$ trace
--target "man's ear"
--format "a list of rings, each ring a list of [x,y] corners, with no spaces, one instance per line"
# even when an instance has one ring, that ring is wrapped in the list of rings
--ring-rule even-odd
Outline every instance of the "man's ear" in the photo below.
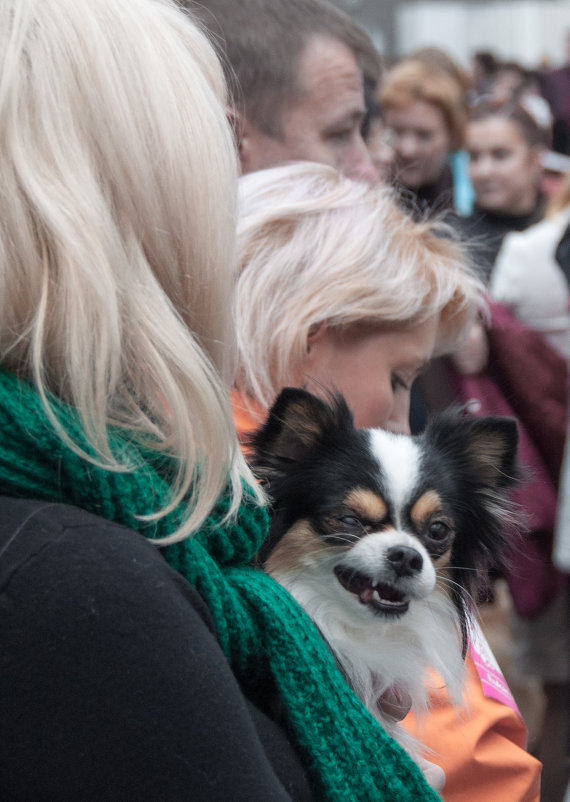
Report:
[[[241,173],[244,174],[260,169],[260,151],[263,152],[263,145],[265,137],[257,126],[250,121],[244,113],[234,109],[228,110],[228,118],[232,127],[238,151],[241,169]]]
[[[277,165],[285,161],[286,155],[283,151],[283,146],[279,139],[265,133],[243,113],[233,109],[231,123],[235,134],[239,155],[242,175]]]
[[[245,118],[243,114],[233,107],[228,107],[226,111],[226,115],[232,129],[239,156],[241,161],[242,144],[244,136]],[[242,172],[246,172],[243,169]]]

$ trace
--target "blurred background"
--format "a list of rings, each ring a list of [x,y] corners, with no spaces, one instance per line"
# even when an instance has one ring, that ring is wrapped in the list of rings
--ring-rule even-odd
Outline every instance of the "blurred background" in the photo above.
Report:
[[[408,55],[419,47],[432,46],[442,48],[464,68],[469,67],[471,55],[478,51],[490,51],[502,61],[516,61],[526,68],[557,67],[570,61],[570,0],[479,0],[475,2],[455,0],[439,0],[431,2],[424,0],[335,0],[336,5],[342,8],[366,28],[387,63]]]

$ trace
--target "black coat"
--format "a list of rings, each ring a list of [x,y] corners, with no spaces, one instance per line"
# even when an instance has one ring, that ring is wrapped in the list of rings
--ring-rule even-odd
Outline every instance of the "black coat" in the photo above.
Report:
[[[0,779],[1,799],[30,801],[91,800],[193,800],[197,802],[308,800],[312,798],[298,756],[263,699],[248,698],[241,690],[219,646],[208,610],[195,590],[165,562],[159,550],[135,532],[70,506],[0,497],[0,724],[1,728]]]
[[[511,215],[489,212],[475,207],[471,215],[464,217],[459,217],[452,221],[464,239],[478,268],[482,271],[484,280],[488,281],[503,240],[506,235],[513,231],[522,231],[541,220],[544,212],[544,201],[541,197],[530,213],[523,215]]]

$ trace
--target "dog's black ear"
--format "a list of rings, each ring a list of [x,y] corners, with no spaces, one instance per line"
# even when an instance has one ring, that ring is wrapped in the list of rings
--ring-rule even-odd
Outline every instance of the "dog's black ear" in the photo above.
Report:
[[[462,417],[458,410],[450,410],[434,418],[427,427],[426,437],[440,452],[452,457],[458,470],[471,476],[475,484],[491,488],[508,488],[518,481],[520,474],[517,463],[518,431],[516,421],[506,417],[490,416],[482,418],[472,418]]]
[[[303,459],[315,449],[330,434],[332,426],[353,426],[352,414],[341,395],[332,395],[326,402],[304,390],[297,388],[284,388],[271,408],[265,423],[248,439],[254,453],[253,464],[268,468],[282,466]]]
[[[519,483],[522,474],[517,461],[518,431],[515,419],[500,417],[475,418],[462,416],[458,410],[451,410],[435,417],[428,425],[425,434],[427,447],[425,451],[442,457],[450,478],[447,493],[452,500],[456,518],[457,536],[454,542],[452,575],[455,584],[452,593],[462,621],[471,603],[468,599],[481,599],[489,586],[491,570],[503,571],[507,562],[509,548],[516,531],[522,523],[519,506],[511,500],[509,491]],[[464,646],[467,631],[464,627]],[[468,596],[461,592],[462,587]]]
[[[493,416],[468,421],[466,436],[466,449],[468,457],[472,461],[483,483],[497,487],[507,487],[515,483],[519,477],[519,470],[517,466],[518,431],[516,420],[510,418]]]

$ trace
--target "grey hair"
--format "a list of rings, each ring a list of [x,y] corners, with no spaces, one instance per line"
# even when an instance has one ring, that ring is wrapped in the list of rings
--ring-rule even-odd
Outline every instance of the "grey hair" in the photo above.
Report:
[[[325,35],[341,41],[353,52],[367,81],[375,85],[380,77],[380,58],[368,34],[345,13],[326,0],[199,0],[183,0],[185,6],[195,10],[218,41],[230,88],[232,105],[268,136],[279,137],[282,132],[282,114],[287,105],[295,101],[301,89],[298,72],[299,59],[309,40],[316,35]]]

